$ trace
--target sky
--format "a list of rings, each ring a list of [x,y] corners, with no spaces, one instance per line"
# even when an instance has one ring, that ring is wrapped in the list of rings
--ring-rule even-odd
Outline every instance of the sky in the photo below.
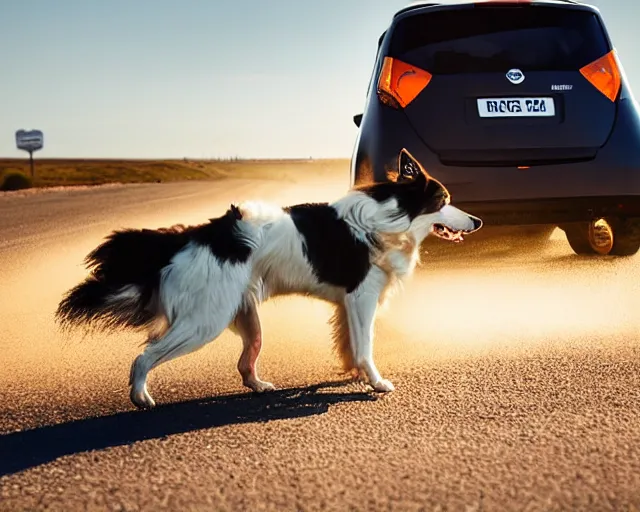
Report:
[[[0,0],[0,156],[26,156],[15,148],[16,129],[41,129],[46,142],[38,157],[121,158],[317,158],[350,157],[357,133],[351,117],[362,111],[380,34],[384,31],[395,12],[410,0],[41,0],[16,1]],[[623,62],[634,93],[640,85],[640,60],[633,54],[640,40],[640,3],[635,0],[596,0],[589,2],[599,7]]]

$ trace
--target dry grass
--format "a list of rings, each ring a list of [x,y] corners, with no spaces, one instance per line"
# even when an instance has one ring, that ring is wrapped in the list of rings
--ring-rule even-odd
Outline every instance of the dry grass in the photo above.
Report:
[[[35,173],[34,186],[40,187],[87,185],[97,185],[109,183],[132,183],[198,180],[212,180],[230,178],[248,178],[293,181],[312,174],[316,176],[339,172],[348,173],[349,163],[348,159],[334,160],[238,160],[232,161],[210,160],[138,160],[94,159],[37,159],[35,163]],[[18,159],[0,158],[0,182],[5,173],[18,171],[29,175],[30,171],[28,159]]]

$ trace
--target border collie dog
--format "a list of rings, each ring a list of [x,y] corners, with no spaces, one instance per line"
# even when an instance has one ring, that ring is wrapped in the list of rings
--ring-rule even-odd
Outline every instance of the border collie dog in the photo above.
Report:
[[[116,231],[84,259],[91,274],[62,298],[55,315],[62,328],[80,327],[105,331],[123,327],[148,331],[146,348],[134,361],[130,370],[131,402],[141,409],[156,405],[146,386],[148,372],[162,363],[199,349],[229,328],[241,337],[244,347],[237,366],[244,385],[257,393],[275,389],[273,385],[260,379],[256,367],[262,344],[258,305],[272,297],[295,293],[320,299],[336,305],[332,321],[334,345],[345,370],[366,379],[376,392],[391,392],[395,387],[381,376],[373,360],[373,329],[376,313],[388,292],[412,272],[418,260],[420,243],[430,234],[455,242],[482,227],[481,220],[452,206],[450,194],[442,184],[428,175],[407,150],[400,151],[396,179],[354,189],[334,203],[301,204],[284,208],[255,201],[233,206],[223,215],[198,226]]]

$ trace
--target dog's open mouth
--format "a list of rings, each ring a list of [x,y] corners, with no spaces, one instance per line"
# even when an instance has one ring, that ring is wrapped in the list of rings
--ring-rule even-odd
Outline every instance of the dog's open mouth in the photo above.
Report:
[[[454,230],[442,224],[434,224],[431,230],[432,234],[442,239],[458,243],[464,241],[463,234],[466,232],[462,231]]]

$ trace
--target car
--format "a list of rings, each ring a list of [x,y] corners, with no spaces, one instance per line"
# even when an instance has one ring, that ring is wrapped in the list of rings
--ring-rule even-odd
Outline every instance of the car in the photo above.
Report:
[[[362,114],[353,117],[358,131],[351,161],[350,178],[352,186],[393,179],[397,174],[397,156],[404,147],[421,162],[428,172],[447,187],[457,205],[484,220],[486,226],[508,226],[542,230],[561,227],[574,253],[588,255],[632,256],[640,250],[640,111],[603,19],[596,7],[568,0],[447,2],[416,2],[396,12],[380,40]]]

